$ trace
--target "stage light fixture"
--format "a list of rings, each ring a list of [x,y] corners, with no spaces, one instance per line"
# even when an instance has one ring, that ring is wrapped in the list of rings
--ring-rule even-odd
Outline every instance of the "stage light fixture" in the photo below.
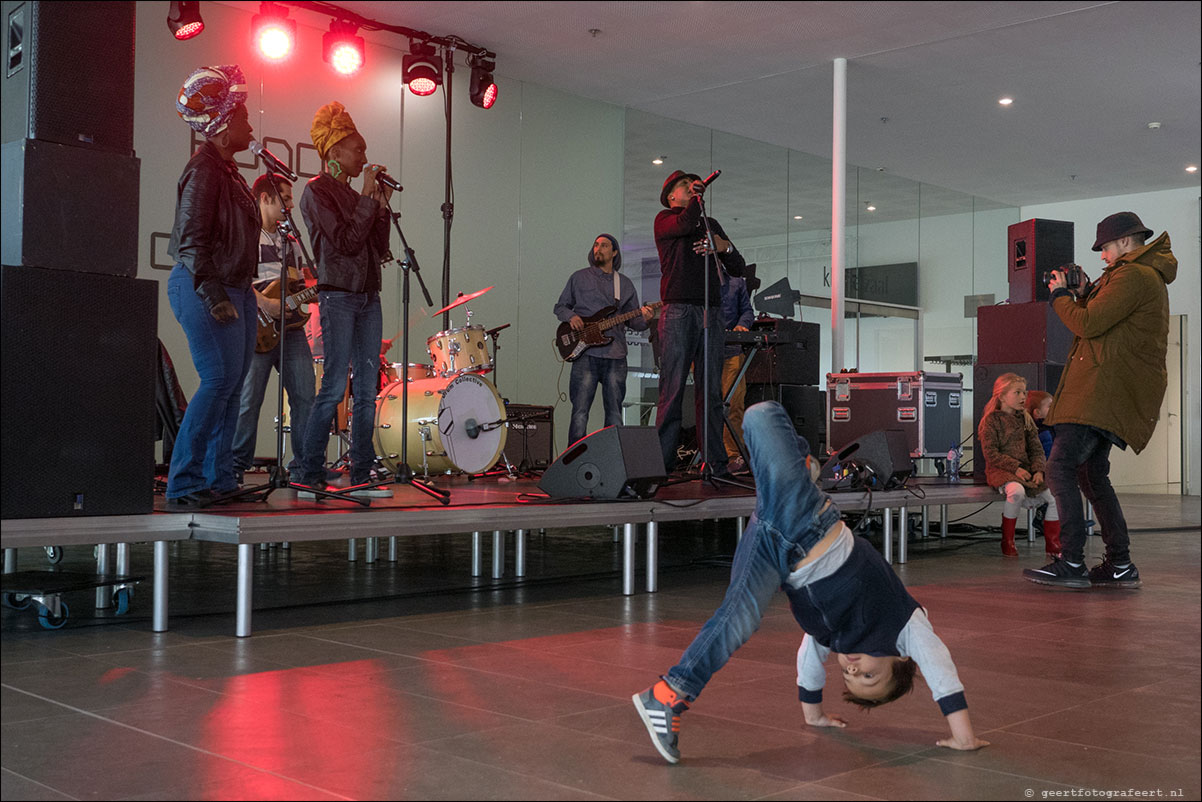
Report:
[[[169,13],[167,19],[167,26],[177,40],[187,40],[200,34],[204,29],[204,23],[200,13],[200,2],[188,2],[181,0],[172,0],[169,5]]]
[[[272,61],[280,61],[286,58],[292,53],[296,38],[296,21],[288,18],[287,8],[271,2],[261,2],[260,13],[252,17],[252,37],[254,46],[262,56]]]
[[[356,35],[358,28],[354,23],[332,20],[329,32],[323,35],[323,59],[342,75],[353,75],[361,69],[365,62],[365,48],[364,39]]]
[[[472,56],[467,60],[472,69],[470,84],[470,99],[473,104],[484,109],[489,109],[495,104],[498,94],[498,89],[493,77],[496,62],[477,56]]]
[[[433,94],[442,83],[443,60],[438,56],[434,46],[426,42],[410,40],[410,54],[403,57],[403,81],[416,96],[427,96]]]

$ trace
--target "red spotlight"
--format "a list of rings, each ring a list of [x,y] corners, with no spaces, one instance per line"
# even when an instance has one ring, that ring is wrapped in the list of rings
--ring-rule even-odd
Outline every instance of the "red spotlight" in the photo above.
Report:
[[[200,34],[204,29],[204,23],[200,13],[199,2],[187,2],[183,0],[172,0],[169,6],[169,14],[167,20],[169,29],[177,40],[187,40]]]
[[[403,57],[403,81],[416,96],[427,96],[433,94],[442,82],[443,59],[437,55],[435,47],[425,42],[410,41],[410,54]]]
[[[283,6],[270,2],[262,2],[259,13],[252,18],[252,37],[255,48],[268,60],[279,61],[288,57],[293,52],[296,36],[296,21],[288,18],[288,12]]]
[[[470,99],[473,104],[484,109],[489,109],[495,104],[498,94],[498,88],[491,72],[495,69],[495,62],[482,58],[474,57],[468,61],[472,69],[470,84]]]
[[[365,47],[363,38],[356,35],[357,27],[352,23],[335,20],[331,22],[330,31],[323,35],[323,59],[342,75],[352,75],[358,72],[365,63]]]

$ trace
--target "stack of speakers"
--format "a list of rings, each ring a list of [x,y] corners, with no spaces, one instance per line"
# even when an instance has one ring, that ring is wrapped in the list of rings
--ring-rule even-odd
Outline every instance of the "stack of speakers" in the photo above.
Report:
[[[0,243],[0,316],[3,377],[3,488],[0,518],[23,518],[145,513],[153,510],[157,285],[137,278],[139,162],[133,153],[134,2],[3,2],[8,41],[2,99],[2,180],[3,228]]]
[[[1006,372],[1024,376],[1029,391],[1038,390],[1053,393],[1057,387],[1073,338],[1047,301],[1049,294],[1042,274],[1074,261],[1073,222],[1033,219],[1011,225],[1008,230],[1008,264],[1010,304],[978,308],[977,362],[974,371],[974,455],[981,455],[980,444],[975,435],[995,380]],[[983,458],[974,460],[974,475],[984,475]]]
[[[824,453],[826,440],[825,417],[825,392],[819,385],[819,368],[820,326],[816,323],[807,323],[789,319],[769,318],[754,322],[752,327],[754,331],[766,330],[776,333],[783,342],[761,349],[754,357],[745,377],[747,385],[746,406],[766,400],[775,400],[783,405],[799,434],[805,437],[814,453]]]

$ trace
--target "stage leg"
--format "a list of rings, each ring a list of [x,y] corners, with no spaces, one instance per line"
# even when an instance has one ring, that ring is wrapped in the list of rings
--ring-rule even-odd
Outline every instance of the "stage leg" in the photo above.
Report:
[[[236,637],[249,637],[252,631],[251,626],[251,620],[253,568],[253,546],[249,544],[238,544],[238,551],[236,609]]]
[[[482,543],[481,545],[482,533],[479,531],[473,531],[471,537],[471,562],[470,575],[473,577],[479,577],[482,573]]]
[[[109,551],[108,544],[97,544],[96,549],[97,574],[102,577],[111,573],[109,562]],[[95,594],[95,603],[96,609],[106,609],[112,606],[112,599],[113,591],[112,586],[97,587]]]
[[[357,542],[354,538],[348,539],[348,554],[347,558],[349,562],[355,562],[357,559]]]
[[[657,574],[658,564],[658,522],[650,521],[646,526],[646,588],[649,593],[657,592],[658,588]]]
[[[526,574],[526,529],[518,529],[515,533],[515,576],[523,578]]]
[[[948,535],[948,505],[940,505],[940,539],[946,539]]]
[[[6,548],[4,551],[4,564],[3,573],[12,573],[16,571],[17,559],[17,550],[14,548]]]
[[[899,509],[898,533],[898,560],[899,564],[903,564],[907,562],[908,539],[908,507],[904,505]]]
[[[883,516],[883,557],[886,562],[892,564],[893,560],[892,523],[892,509],[888,507],[883,507],[881,511]]]
[[[398,558],[398,539],[395,535],[388,538],[388,560],[392,563],[396,563]]]
[[[153,596],[152,631],[157,632],[167,631],[168,626],[168,541],[155,541],[154,548]]]
[[[497,580],[503,576],[504,560],[504,542],[505,532],[502,530],[494,530],[493,537],[492,570],[492,577]]]
[[[736,541],[738,544],[742,540],[745,530],[745,518],[741,516],[736,518]]]
[[[622,577],[623,595],[629,596],[634,594],[635,546],[637,524],[627,522],[623,527],[622,560]]]

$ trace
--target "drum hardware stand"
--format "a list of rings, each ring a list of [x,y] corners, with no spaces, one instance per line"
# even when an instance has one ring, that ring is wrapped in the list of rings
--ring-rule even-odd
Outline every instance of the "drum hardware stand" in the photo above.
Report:
[[[230,500],[247,496],[254,496],[254,501],[264,501],[276,490],[285,488],[316,493],[317,498],[336,498],[353,502],[365,506],[370,506],[370,500],[347,496],[327,490],[323,487],[312,487],[291,482],[284,464],[283,398],[285,383],[285,343],[288,326],[288,271],[292,253],[291,242],[294,237],[300,245],[303,257],[312,265],[312,259],[296,232],[296,228],[290,212],[283,200],[275,180],[269,182],[283,211],[284,220],[277,224],[281,242],[280,311],[279,334],[276,350],[278,379],[276,421],[276,464],[270,468],[268,482],[264,485],[247,487],[225,498]]]
[[[394,479],[379,481],[356,487],[357,490],[389,484],[409,485],[435,498],[444,505],[450,504],[450,493],[417,478],[407,461],[409,384],[407,372],[409,357],[410,275],[416,275],[427,305],[432,307],[433,301],[423,281],[415,254],[408,244],[399,222],[401,214],[395,211],[386,202],[385,207],[403,246],[404,256],[396,261],[403,273],[402,292],[402,319],[405,324],[402,329],[402,363],[407,373],[402,382],[402,414],[401,447]]]
[[[494,386],[499,387],[499,366],[497,354],[500,349],[499,336],[500,332],[512,325],[508,323],[486,331],[485,333],[493,342],[493,360]]]
[[[710,266],[712,258],[717,271],[723,270],[715,251],[714,238],[703,196],[698,194],[696,198],[700,206],[701,220],[705,229],[707,248],[704,257],[704,269],[703,346],[703,380],[701,390],[703,394],[702,420],[697,422],[699,448],[698,453],[702,461],[700,473],[698,477],[689,477],[664,483],[668,485],[691,481],[695,478],[715,486],[722,484],[751,490],[753,486],[724,476],[720,477],[713,474],[709,451],[710,388],[714,378],[710,369],[710,333],[711,318],[714,308],[710,304]],[[726,426],[730,426],[724,408],[721,413]],[[694,363],[694,377],[697,367]]]

